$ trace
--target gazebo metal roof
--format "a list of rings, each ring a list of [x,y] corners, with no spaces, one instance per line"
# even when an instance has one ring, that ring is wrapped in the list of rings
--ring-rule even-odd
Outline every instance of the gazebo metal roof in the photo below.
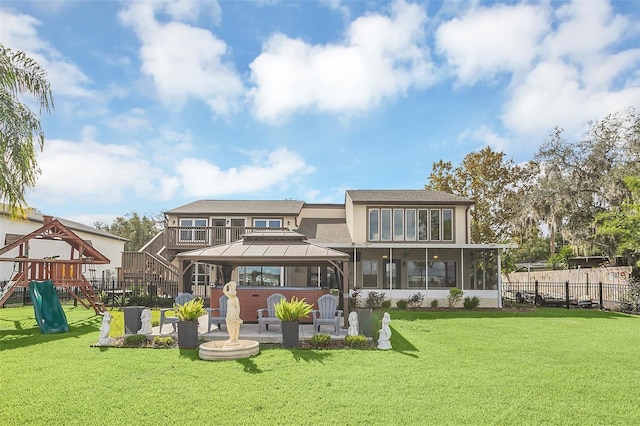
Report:
[[[291,231],[266,231],[242,235],[241,239],[231,243],[204,248],[181,253],[176,256],[180,260],[191,260],[206,263],[211,263],[223,265],[243,266],[260,265],[308,265],[330,263],[349,260],[349,255],[340,251],[316,245],[307,241],[306,237],[299,233]]]

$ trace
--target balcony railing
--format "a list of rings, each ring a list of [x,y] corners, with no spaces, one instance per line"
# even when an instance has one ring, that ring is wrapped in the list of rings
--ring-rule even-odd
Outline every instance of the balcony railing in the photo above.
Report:
[[[167,227],[166,232],[166,247],[171,250],[180,249],[193,249],[230,243],[239,240],[243,234],[266,231],[279,231],[288,230],[288,228],[274,228],[235,226],[228,227],[214,226],[212,227]]]

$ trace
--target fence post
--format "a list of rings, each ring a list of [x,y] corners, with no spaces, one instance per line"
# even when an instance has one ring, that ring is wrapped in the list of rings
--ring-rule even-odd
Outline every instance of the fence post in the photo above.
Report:
[[[599,306],[602,311],[604,309],[603,302],[603,285],[601,281],[598,283],[599,299]]]
[[[536,305],[538,305],[539,296],[538,298],[539,292],[539,284],[538,280],[535,280],[534,285],[534,305],[538,306]]]
[[[569,291],[569,283],[568,279],[565,283],[565,294],[566,308],[568,309],[570,308]]]

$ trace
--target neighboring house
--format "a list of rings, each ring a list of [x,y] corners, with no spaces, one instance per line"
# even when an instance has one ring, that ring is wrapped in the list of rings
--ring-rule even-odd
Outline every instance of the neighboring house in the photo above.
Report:
[[[63,219],[57,220],[101,253],[110,260],[110,264],[104,264],[91,265],[91,270],[82,271],[88,280],[100,280],[116,276],[116,269],[121,266],[121,259],[127,239],[75,222]],[[31,211],[27,213],[26,219],[19,218],[13,219],[5,212],[0,209],[0,249],[43,226],[44,218],[42,214]],[[65,244],[54,245],[49,242],[35,240],[30,243],[30,256],[34,258],[53,258],[57,257],[64,258],[69,257],[69,247]],[[15,265],[10,262],[0,262],[0,283],[9,281],[15,273]]]
[[[501,307],[500,286],[500,251],[509,246],[497,244],[475,244],[470,241],[470,208],[473,204],[472,200],[442,192],[429,190],[347,190],[344,204],[308,204],[301,201],[264,201],[200,200],[165,212],[167,222],[165,246],[162,251],[170,262],[179,254],[195,249],[231,243],[252,232],[270,230],[291,230],[304,235],[311,244],[336,250],[349,255],[347,282],[350,288],[382,292],[391,300],[405,299],[420,291],[425,298],[424,307],[436,298],[441,306],[445,306],[450,287],[462,288],[466,296],[479,298],[481,307]],[[272,261],[269,265],[237,266],[232,273],[232,278],[242,286],[340,288],[339,270],[330,266],[274,266]],[[222,268],[207,263],[197,264],[185,270],[181,291],[192,291],[195,286],[223,285]]]

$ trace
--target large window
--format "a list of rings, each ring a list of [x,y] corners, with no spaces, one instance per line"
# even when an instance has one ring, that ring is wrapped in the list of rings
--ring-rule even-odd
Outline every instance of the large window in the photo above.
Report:
[[[457,279],[456,281],[457,261],[430,261],[428,264],[428,287],[431,289],[456,287]]]
[[[381,241],[390,241],[392,233],[392,220],[391,209],[381,209]]]
[[[373,208],[368,210],[368,241],[453,241],[453,209],[431,209]]]
[[[378,288],[378,261],[362,261],[362,284],[363,288]]]
[[[408,288],[426,288],[426,261],[407,261]]]
[[[241,285],[254,286],[281,286],[281,281],[282,267],[252,266],[247,266],[245,267],[239,267],[239,278]]]
[[[370,241],[374,241],[379,240],[380,231],[379,230],[379,209],[369,209],[369,230],[368,237]]]
[[[206,231],[207,223],[207,219],[180,219],[180,236],[179,240],[182,242],[204,242],[206,239]],[[199,227],[204,229],[194,229]]]

